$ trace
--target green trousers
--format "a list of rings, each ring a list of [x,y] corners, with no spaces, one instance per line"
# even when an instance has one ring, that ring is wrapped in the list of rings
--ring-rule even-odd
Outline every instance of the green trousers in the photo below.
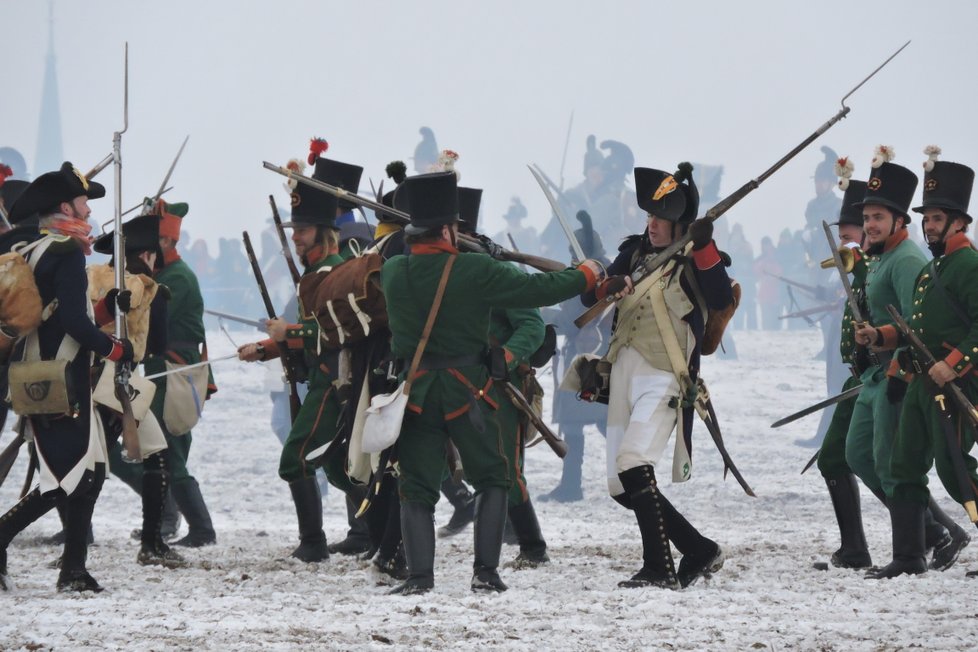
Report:
[[[929,497],[927,474],[932,466],[936,465],[938,475],[948,494],[959,503],[963,503],[963,498],[951,459],[951,453],[934,396],[933,387],[926,375],[919,375],[910,383],[903,405],[898,433],[895,438],[890,470],[895,482],[894,488],[886,494],[895,498],[926,504]],[[978,487],[978,463],[971,453],[974,443],[974,432],[962,417],[956,415],[953,421],[954,436],[964,457],[968,478],[972,487]],[[965,393],[973,404],[978,394],[975,387],[969,384],[965,389]]]
[[[319,382],[313,381],[284,443],[280,458],[279,475],[282,480],[291,482],[315,475],[317,465],[304,459],[308,453],[332,441],[337,431],[337,423],[340,413],[340,406],[331,383],[324,378]],[[353,486],[345,472],[345,455],[338,454],[334,456],[323,465],[327,478],[331,484],[344,491],[348,490]]]
[[[849,474],[851,470],[846,461],[846,442],[850,423],[857,397],[853,397],[837,404],[819,451],[817,466],[822,476],[827,479]],[[840,394],[858,385],[861,380],[851,375],[843,385]]]
[[[886,379],[884,370],[873,365],[859,378],[864,387],[856,399],[846,439],[845,450],[846,463],[871,491],[884,490],[888,495],[896,485],[890,473],[890,459],[898,418],[898,406],[891,405],[886,398]]]

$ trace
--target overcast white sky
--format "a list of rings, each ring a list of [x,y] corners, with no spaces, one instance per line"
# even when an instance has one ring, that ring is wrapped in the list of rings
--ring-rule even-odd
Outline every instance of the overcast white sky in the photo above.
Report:
[[[898,162],[919,171],[925,144],[941,144],[946,159],[978,166],[974,81],[978,52],[978,2],[894,0],[879,2],[702,1],[693,3],[544,1],[281,2],[235,1],[56,0],[54,28],[65,156],[85,170],[110,151],[112,132],[121,126],[123,42],[130,43],[130,128],[123,141],[123,195],[128,206],[155,190],[185,134],[192,136],[174,178],[171,199],[189,201],[188,232],[211,241],[264,225],[269,192],[286,202],[281,178],[261,168],[262,159],[280,163],[306,153],[310,136],[323,136],[332,144],[327,156],[365,166],[365,176],[380,181],[387,161],[412,156],[421,125],[433,128],[440,147],[457,150],[463,185],[485,188],[482,216],[490,233],[499,228],[511,195],[521,195],[535,224],[543,225],[550,211],[524,165],[535,161],[557,178],[571,110],[575,114],[564,178],[569,186],[580,181],[586,135],[623,141],[633,149],[638,165],[671,169],[681,160],[725,165],[723,195],[756,176],[838,111],[841,96],[908,38],[914,42],[849,102],[852,114],[742,202],[728,217],[743,224],[754,243],[767,233],[801,225],[822,143],[854,158],[857,178],[867,178],[872,149],[880,142],[894,146]],[[33,169],[48,29],[48,3],[40,0],[0,0],[2,119],[0,144],[19,148]],[[111,199],[93,204],[100,221],[111,218]]]

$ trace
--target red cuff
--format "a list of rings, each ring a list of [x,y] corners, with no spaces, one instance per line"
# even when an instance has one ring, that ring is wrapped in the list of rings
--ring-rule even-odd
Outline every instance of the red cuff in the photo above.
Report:
[[[112,347],[109,353],[104,357],[110,361],[117,362],[122,356],[123,352],[123,348],[121,342],[112,337]]]
[[[880,348],[888,350],[895,349],[899,343],[899,335],[895,326],[891,325],[885,325],[878,328],[878,330],[883,340],[882,345]]]
[[[109,310],[105,296],[94,305],[94,319],[96,324],[100,327],[108,324],[114,322],[114,317]]]
[[[503,347],[505,358],[507,365],[511,364],[515,359],[514,354],[507,348]]]
[[[698,270],[706,270],[711,268],[721,262],[721,258],[715,243],[712,241],[701,249],[692,251],[692,258]]]
[[[603,282],[598,285],[595,291],[595,296],[598,301],[603,301],[606,297],[608,293],[607,290],[607,278]]]
[[[959,349],[955,348],[944,358],[944,362],[950,366],[953,370],[963,359],[964,355]],[[963,376],[967,373],[968,369],[966,367],[959,376]]]
[[[595,288],[597,278],[590,268],[583,266],[581,266],[576,269],[581,272],[585,275],[586,284],[585,293]]]
[[[886,377],[897,377],[901,376],[901,368],[896,358],[895,357],[891,359],[886,372]]]
[[[279,358],[281,355],[281,351],[277,342],[269,338],[261,341],[259,343],[264,349],[265,353],[262,360],[269,360]]]

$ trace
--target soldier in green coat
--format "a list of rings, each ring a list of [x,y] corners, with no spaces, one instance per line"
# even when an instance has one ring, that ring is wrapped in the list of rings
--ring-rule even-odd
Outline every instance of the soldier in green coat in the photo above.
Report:
[[[923,214],[923,231],[935,259],[916,275],[908,324],[939,362],[924,373],[914,373],[906,393],[890,464],[893,486],[887,490],[893,524],[893,561],[874,576],[881,578],[926,572],[925,511],[933,502],[927,487],[927,473],[934,464],[947,493],[960,503],[976,499],[973,490],[970,496],[962,495],[951,460],[952,452],[948,448],[935,397],[936,389],[954,381],[974,405],[978,397],[978,374],[971,358],[978,359],[978,254],[965,233],[972,219],[967,212],[975,173],[965,165],[935,160],[939,149],[927,148],[930,159],[925,165],[923,205],[912,210]],[[967,481],[972,489],[978,485],[978,463],[970,452],[974,444],[974,430],[963,416],[956,413],[953,425],[967,469]],[[890,350],[900,344],[893,325],[859,330],[858,336]],[[955,524],[944,560],[931,561],[931,568],[947,569],[971,538]]]
[[[843,568],[866,568],[872,565],[862,523],[858,481],[845,460],[846,438],[856,399],[852,398],[837,404],[819,451],[818,468],[826,483],[840,530],[841,546],[830,558],[832,565]],[[862,310],[866,310],[864,285],[867,272],[866,260],[860,246],[863,239],[863,225],[862,210],[853,205],[862,200],[866,192],[866,183],[843,177],[839,186],[846,186],[837,224],[840,244],[853,262],[851,286]],[[851,373],[842,388],[844,392],[858,385],[860,377],[869,364],[866,347],[857,346],[854,339],[853,314],[847,301],[842,319],[841,355],[844,363],[849,366]],[[851,168],[843,170],[851,174]]]
[[[166,371],[166,361],[180,365],[196,363],[202,361],[202,349],[206,350],[203,320],[203,300],[196,274],[180,257],[176,248],[183,220],[189,209],[186,203],[167,203],[159,199],[155,211],[160,217],[160,247],[163,257],[162,265],[153,276],[156,282],[169,288],[171,295],[168,305],[166,354],[159,356],[147,356],[143,363],[146,375]],[[159,422],[167,441],[167,464],[170,474],[169,491],[188,524],[189,534],[173,543],[180,546],[199,547],[216,543],[216,536],[210,515],[197,481],[188,471],[187,462],[192,441],[191,432],[171,433],[164,418],[164,406],[167,390],[167,377],[154,380],[157,386],[151,409]],[[204,400],[185,406],[189,410],[200,410]],[[210,375],[207,396],[217,390]]]
[[[474,573],[471,586],[474,591],[502,591],[506,589],[497,572],[506,514],[507,494],[513,481],[512,467],[504,452],[506,438],[496,413],[502,399],[506,400],[490,376],[485,361],[491,310],[499,308],[531,308],[558,302],[593,288],[602,271],[594,261],[586,261],[577,269],[532,276],[483,254],[459,254],[456,245],[458,202],[456,175],[448,171],[407,178],[397,191],[394,204],[412,214],[412,222],[406,229],[411,255],[393,257],[384,264],[382,279],[392,334],[392,352],[408,366],[418,347],[439,282],[449,261],[454,261],[439,309],[417,373],[413,380],[398,446],[400,470],[401,521],[409,578],[392,592],[403,594],[425,593],[434,586],[434,508],[445,471],[445,447],[449,437],[458,448],[467,478],[476,490],[476,516],[474,532]]]
[[[320,329],[314,317],[300,299],[298,324],[279,318],[267,321],[268,339],[238,348],[239,358],[246,361],[268,360],[288,356],[290,351],[302,355],[309,390],[294,420],[280,457],[279,476],[288,483],[297,514],[300,544],[292,553],[293,557],[306,562],[316,562],[328,559],[329,554],[322,518],[322,497],[315,476],[317,465],[306,460],[306,454],[332,441],[335,434],[341,407],[333,381],[337,378],[337,354],[320,346]],[[303,278],[344,262],[339,254],[338,231],[335,225],[337,202],[335,196],[299,183],[291,190],[292,221],[283,225],[292,228],[292,238],[297,254],[305,266]],[[325,469],[329,482],[346,491],[349,483],[340,460]]]
[[[524,455],[528,422],[528,417],[522,414],[510,400],[504,396],[496,413],[504,434],[504,452],[510,463],[513,481],[508,496],[508,515],[510,524],[520,549],[519,555],[510,565],[515,569],[529,568],[548,563],[547,546],[533,505],[530,498],[524,473]],[[543,392],[532,373],[529,358],[543,345],[546,329],[539,308],[492,309],[489,333],[489,345],[503,349],[509,382],[515,387],[532,403],[535,392]],[[478,234],[478,222],[482,189],[458,187],[459,211],[459,231],[474,236]]]

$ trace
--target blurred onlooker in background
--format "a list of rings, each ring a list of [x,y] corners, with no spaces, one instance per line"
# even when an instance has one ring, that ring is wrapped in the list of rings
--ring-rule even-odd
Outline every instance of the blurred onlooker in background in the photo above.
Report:
[[[523,226],[522,222],[527,216],[527,210],[518,196],[514,196],[508,209],[503,217],[507,226],[500,232],[495,235],[493,241],[509,249],[510,245],[509,237],[510,235],[519,251],[534,254],[539,252],[540,242],[539,237],[535,229],[530,226]]]
[[[757,329],[757,303],[756,276],[754,268],[754,253],[753,248],[744,235],[742,225],[734,224],[730,232],[727,244],[724,250],[731,256],[732,264],[728,272],[729,276],[737,280],[741,287],[742,294],[739,307],[731,323],[732,328],[742,328],[752,330]]]
[[[757,282],[757,303],[760,307],[761,321],[761,330],[778,330],[782,327],[778,318],[781,313],[782,305],[782,283],[773,275],[782,275],[782,270],[773,241],[768,235],[761,240],[761,253],[754,262],[753,269]]]

